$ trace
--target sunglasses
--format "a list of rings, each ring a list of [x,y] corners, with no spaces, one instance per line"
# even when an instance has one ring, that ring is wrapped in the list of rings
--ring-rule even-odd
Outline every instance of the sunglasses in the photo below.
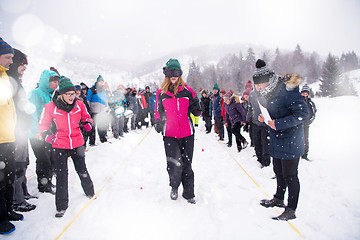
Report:
[[[181,77],[182,75],[182,70],[180,69],[167,69],[163,68],[163,72],[165,75],[165,76],[170,78],[173,77]]]

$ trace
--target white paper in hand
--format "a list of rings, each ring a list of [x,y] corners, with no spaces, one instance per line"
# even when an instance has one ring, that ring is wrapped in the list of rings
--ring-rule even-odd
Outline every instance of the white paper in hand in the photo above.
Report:
[[[268,125],[268,121],[272,121],[272,120],[266,108],[261,105],[259,101],[258,100],[259,107],[262,114],[264,118],[264,122]]]

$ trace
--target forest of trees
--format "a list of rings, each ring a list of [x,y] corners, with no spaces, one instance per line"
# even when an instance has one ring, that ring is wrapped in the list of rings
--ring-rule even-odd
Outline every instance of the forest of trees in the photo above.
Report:
[[[284,75],[288,73],[296,73],[302,76],[304,83],[310,84],[321,80],[320,92],[317,93],[318,96],[331,97],[346,95],[357,95],[351,82],[348,78],[342,76],[342,73],[360,68],[359,59],[353,51],[343,54],[340,58],[330,54],[324,63],[316,52],[309,54],[302,51],[300,45],[297,45],[294,51],[285,53],[276,48],[274,55],[270,51],[266,51],[261,55],[257,55],[264,60],[269,68],[279,75]],[[200,88],[211,89],[215,83],[227,90],[231,89],[235,92],[241,93],[244,89],[245,84],[248,80],[252,80],[252,75],[255,69],[255,63],[257,59],[256,55],[252,48],[248,48],[245,57],[241,51],[239,54],[231,54],[223,58],[216,64],[212,64],[204,66],[199,66],[194,60],[190,65],[187,82],[192,88],[199,90]]]

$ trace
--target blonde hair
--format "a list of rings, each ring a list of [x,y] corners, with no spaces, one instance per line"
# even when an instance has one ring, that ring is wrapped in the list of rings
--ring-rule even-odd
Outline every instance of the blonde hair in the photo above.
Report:
[[[168,91],[171,84],[172,84],[170,79],[169,77],[165,77],[161,85],[162,92],[161,90],[161,92],[162,94],[167,92]],[[173,88],[174,95],[176,95],[178,91],[178,87],[180,86],[185,87],[185,83],[183,79],[181,78],[183,77],[179,77],[177,81],[174,86],[174,90]]]

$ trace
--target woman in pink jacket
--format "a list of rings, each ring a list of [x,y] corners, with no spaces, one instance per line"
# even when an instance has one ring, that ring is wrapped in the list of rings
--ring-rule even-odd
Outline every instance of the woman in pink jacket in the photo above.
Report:
[[[94,195],[94,186],[86,167],[85,160],[85,151],[84,140],[80,126],[81,124],[86,131],[90,131],[93,123],[91,118],[83,102],[76,99],[75,87],[69,79],[65,78],[60,81],[58,89],[54,94],[53,101],[45,105],[43,114],[39,126],[39,131],[46,142],[51,143],[53,148],[52,155],[55,165],[56,174],[57,178],[56,183],[56,192],[55,201],[57,210],[56,217],[62,217],[68,207],[68,169],[67,162],[68,156],[72,158],[76,171],[81,181],[82,187],[86,195],[90,198]]]
[[[200,115],[201,111],[199,100],[192,89],[186,85],[181,77],[182,73],[181,67],[177,59],[170,59],[166,64],[163,70],[165,77],[160,89],[157,93],[155,112],[155,128],[158,133],[162,132],[167,162],[167,169],[169,176],[171,189],[170,198],[175,201],[178,197],[178,188],[181,182],[184,189],[182,196],[190,203],[195,204],[194,185],[194,174],[192,168],[192,162],[194,143],[194,127],[189,113],[193,113],[195,117]]]

